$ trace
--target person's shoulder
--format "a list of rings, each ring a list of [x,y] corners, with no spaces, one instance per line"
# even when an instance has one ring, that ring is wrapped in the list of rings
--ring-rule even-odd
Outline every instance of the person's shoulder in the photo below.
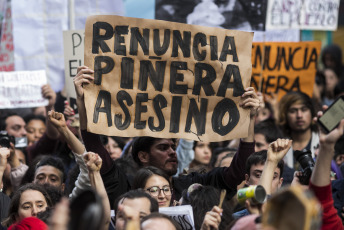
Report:
[[[330,183],[332,183],[332,190],[335,191],[344,191],[344,179],[336,179],[338,180],[334,180]]]
[[[10,197],[5,194],[6,193],[0,192],[0,199],[3,201],[11,201]]]

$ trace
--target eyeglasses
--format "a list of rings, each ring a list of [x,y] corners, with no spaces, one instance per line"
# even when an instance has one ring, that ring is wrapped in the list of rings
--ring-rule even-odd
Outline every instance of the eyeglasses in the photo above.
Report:
[[[172,194],[172,190],[169,186],[165,186],[161,188],[160,188],[157,186],[153,186],[151,187],[146,189],[150,194],[151,195],[156,197],[159,196],[159,195],[162,190],[166,197],[167,196],[171,196]]]

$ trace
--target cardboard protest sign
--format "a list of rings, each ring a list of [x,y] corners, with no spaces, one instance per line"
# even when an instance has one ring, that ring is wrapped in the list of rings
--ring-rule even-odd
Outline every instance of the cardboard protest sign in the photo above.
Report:
[[[283,42],[268,42],[264,43],[253,43],[252,58],[252,78],[251,85],[257,89],[261,89],[262,94],[278,94],[278,100],[286,93],[290,91],[301,91],[311,96],[312,96],[315,78],[317,62],[320,55],[321,42],[297,42],[293,43]],[[262,59],[264,64],[262,65]]]
[[[266,21],[266,29],[285,29],[292,28],[296,29],[313,30],[336,30],[338,21],[339,4],[340,0],[302,0],[304,1],[296,0],[269,0]]]
[[[5,72],[0,72],[0,109],[11,108],[17,108],[34,107],[45,106],[48,104],[48,100],[43,98],[41,92],[41,87],[47,83],[46,74],[44,70],[39,71],[27,71]]]
[[[64,55],[65,77],[65,88],[67,93],[67,97],[72,108],[75,110],[77,109],[76,104],[76,95],[74,86],[73,79],[76,75],[78,66],[84,66],[84,30],[71,30],[69,31],[63,31],[64,51]]]
[[[165,214],[169,216],[174,220],[180,225],[182,230],[193,230],[195,229],[193,213],[193,210],[191,205],[183,205],[181,206],[169,207],[159,208],[159,213],[161,213]]]
[[[265,29],[266,14],[267,8],[267,0],[261,0],[239,1],[235,0],[221,1],[204,0],[198,1],[181,1],[159,0],[155,0],[155,18],[158,19],[176,22],[198,25],[231,29],[247,31],[264,31]]]
[[[235,31],[154,20],[130,18],[115,16],[92,16],[87,19],[85,34],[85,65],[95,70],[93,83],[85,87],[85,100],[89,131],[100,134],[124,136],[148,136],[170,138],[200,139],[207,141],[217,141],[247,136],[249,120],[249,111],[238,106],[245,88],[250,85],[252,40],[253,33]]]

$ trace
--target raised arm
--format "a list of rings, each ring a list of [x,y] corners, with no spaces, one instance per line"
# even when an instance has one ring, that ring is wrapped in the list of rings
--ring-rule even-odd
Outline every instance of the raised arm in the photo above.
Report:
[[[245,166],[247,158],[254,152],[254,126],[255,116],[259,107],[259,99],[253,87],[249,87],[245,89],[245,93],[242,96],[242,101],[239,105],[244,108],[250,110],[250,121],[248,133],[248,137],[241,139],[238,151],[235,155],[232,162],[230,167],[226,168],[224,173],[225,180],[227,183],[231,183],[231,186],[235,187],[241,183],[245,179],[244,174]]]
[[[245,89],[245,92],[242,96],[242,101],[239,105],[244,108],[250,110],[250,121],[249,126],[248,135],[247,137],[242,139],[243,142],[254,142],[254,129],[255,117],[259,108],[261,102],[255,91],[253,87],[249,87]]]
[[[319,186],[326,186],[330,184],[330,182],[331,162],[334,156],[334,148],[335,144],[339,138],[343,135],[344,125],[344,118],[340,123],[338,127],[328,134],[326,136],[324,133],[320,132],[320,140],[319,153],[316,162],[315,167],[312,173],[311,179],[311,183],[314,185]],[[321,111],[319,115],[322,115]]]
[[[49,84],[45,84],[47,85],[42,86],[42,96],[47,99],[49,100],[47,107],[46,105],[46,109],[47,115],[50,110],[54,110],[54,106],[56,101],[56,94],[53,90]],[[57,129],[51,124],[49,119],[46,119],[46,133],[49,138],[55,140],[59,138],[59,133]]]
[[[201,230],[215,230],[219,229],[219,226],[221,222],[221,218],[223,210],[217,206],[214,206],[211,211],[208,211],[205,216],[201,227]]]
[[[7,165],[7,160],[10,155],[10,150],[8,148],[0,147],[0,186],[2,186],[2,180],[4,173],[5,170]]]
[[[206,185],[211,185],[215,187],[223,189],[227,189],[227,196],[232,196],[236,193],[237,187],[245,178],[244,172],[247,158],[254,152],[254,119],[257,109],[259,106],[259,100],[253,88],[249,86],[245,91],[243,95],[243,99],[239,106],[250,110],[250,124],[249,133],[248,137],[241,140],[238,150],[234,157],[230,166],[222,168],[215,168],[206,174],[200,175],[193,174],[192,183],[200,183]]]
[[[99,135],[90,133],[87,130],[87,121],[86,110],[84,102],[84,92],[83,85],[92,83],[94,78],[92,75],[94,71],[85,66],[81,66],[83,67],[78,67],[78,73],[74,79],[74,83],[75,89],[77,96],[77,104],[79,113],[80,123],[80,127],[83,140],[87,151],[97,152],[103,161],[103,165],[101,171],[101,175],[105,174],[110,171],[113,166],[113,161],[107,151],[102,144],[101,139],[100,141]]]
[[[309,188],[313,191],[315,195],[321,203],[323,209],[322,224],[322,229],[344,229],[341,220],[337,214],[337,210],[334,208],[331,187],[330,175],[331,169],[331,161],[334,155],[334,148],[335,144],[339,138],[343,135],[344,127],[344,119],[338,124],[340,125],[331,132],[327,134],[320,132],[320,146],[318,156],[311,176]],[[318,117],[322,116],[322,112],[318,112]]]
[[[86,165],[83,159],[83,155],[86,151],[84,146],[76,136],[72,132],[68,127],[65,121],[63,114],[53,111],[48,111],[48,118],[55,127],[59,132],[61,136],[66,142],[74,154],[75,160],[80,168],[80,172],[76,181],[75,186],[71,194],[69,194],[69,197],[72,198],[78,195],[82,191],[86,189],[91,187],[90,180],[88,173],[89,173]]]
[[[83,85],[91,84],[95,78],[91,75],[93,75],[94,71],[89,68],[85,66],[78,67],[77,74],[74,79],[74,83],[76,94],[77,96],[76,101],[78,108],[80,120],[80,129],[82,130],[86,130],[87,128],[87,121],[86,110],[84,102],[84,92]]]
[[[10,151],[10,155],[8,158],[8,162],[11,167],[10,178],[11,183],[14,191],[19,188],[21,183],[22,179],[27,171],[28,170],[28,166],[27,165],[20,162],[18,157],[16,153],[15,155],[15,150],[14,145],[13,143],[9,143],[11,144]]]
[[[84,146],[79,140],[71,131],[67,126],[65,119],[63,114],[58,112],[53,111],[49,111],[48,114],[48,119],[50,123],[54,126],[64,140],[69,146],[73,152],[79,155],[81,155],[85,152],[85,148]]]
[[[260,179],[260,183],[259,184],[263,186],[265,189],[267,194],[271,196],[272,190],[272,183],[274,175],[274,172],[277,167],[278,164],[283,158],[286,154],[290,148],[292,143],[292,140],[286,139],[277,139],[277,140],[271,143],[267,151],[267,157],[262,174]]]
[[[107,230],[109,227],[111,213],[109,200],[100,173],[100,169],[102,165],[102,159],[98,156],[100,155],[90,152],[88,152],[84,157],[84,159],[89,171],[89,175],[92,187],[96,190],[101,197],[102,199],[104,211],[104,217],[105,215],[103,226],[105,226],[101,229]]]

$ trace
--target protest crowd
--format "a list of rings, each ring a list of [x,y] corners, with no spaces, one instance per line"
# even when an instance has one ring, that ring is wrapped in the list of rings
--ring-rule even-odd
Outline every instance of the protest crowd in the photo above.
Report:
[[[290,80],[287,90],[285,85],[277,85],[284,94],[279,97],[276,92],[268,92],[269,80],[259,81],[259,74],[253,75],[251,84],[242,79],[252,78],[243,69],[241,54],[246,41],[241,44],[230,36],[219,37],[219,49],[216,35],[203,38],[213,41],[218,52],[199,52],[199,46],[204,47],[202,33],[197,33],[188,45],[198,62],[193,66],[181,61],[159,62],[155,65],[150,52],[148,61],[134,62],[131,58],[145,51],[145,36],[133,27],[118,26],[113,28],[104,22],[92,22],[94,42],[84,46],[94,50],[90,54],[99,55],[78,67],[72,83],[76,94],[75,106],[68,101],[64,92],[55,92],[48,83],[41,87],[41,96],[48,103],[42,107],[0,109],[0,229],[104,230],[163,229],[190,230],[238,229],[289,230],[344,230],[344,131],[343,106],[334,112],[339,117],[330,130],[318,123],[336,103],[340,103],[344,95],[344,70],[341,47],[332,43],[321,49],[320,54],[315,56],[316,48],[305,52],[303,68],[317,66],[315,75],[308,77],[315,79],[311,95],[301,90],[304,83],[297,78]],[[165,34],[174,33],[172,43],[160,48],[162,38],[154,39],[154,50],[158,57],[166,53],[171,58],[180,56],[187,58],[186,40],[178,40],[182,33],[165,29]],[[112,71],[121,71],[122,82],[110,85],[106,75]],[[195,136],[192,140],[181,135],[176,138],[165,137],[162,131],[168,129],[174,134],[182,131]],[[181,71],[190,72],[195,76],[195,86],[190,88],[182,75]],[[188,94],[190,90],[193,95],[186,107],[182,98],[175,95]],[[231,139],[221,138],[217,141],[208,141],[203,135],[209,135],[211,140],[229,134],[235,137]],[[170,76],[159,74],[158,68],[171,68]],[[255,45],[255,63],[264,57],[257,50],[259,45]],[[270,63],[287,57],[271,57],[264,69],[268,68]],[[108,57],[125,54],[119,63]],[[123,40],[129,30],[131,35],[130,46]],[[120,134],[115,136],[108,132],[108,128],[120,130]],[[198,16],[196,9],[187,20],[196,20]],[[224,97],[214,103],[210,99],[216,95]],[[213,61],[214,65],[201,63],[204,59]],[[217,76],[218,66],[223,66],[221,76]],[[110,39],[115,39],[115,45],[109,49]],[[94,99],[90,91],[98,86]],[[233,98],[229,100],[227,90],[233,93]],[[171,108],[170,112],[164,112],[168,103]],[[94,28],[102,28],[107,32],[101,33]],[[162,54],[157,55],[158,49],[166,49]],[[111,91],[119,85],[121,91]],[[226,18],[219,17],[222,25]],[[148,27],[147,31],[153,34],[153,29]],[[290,69],[295,68],[291,60]],[[195,45],[196,36],[200,41]],[[148,94],[155,89],[156,94]],[[252,43],[247,45],[251,51]],[[167,90],[172,96],[169,100]],[[231,62],[224,65],[228,58]],[[215,49],[213,45],[207,51]]]

